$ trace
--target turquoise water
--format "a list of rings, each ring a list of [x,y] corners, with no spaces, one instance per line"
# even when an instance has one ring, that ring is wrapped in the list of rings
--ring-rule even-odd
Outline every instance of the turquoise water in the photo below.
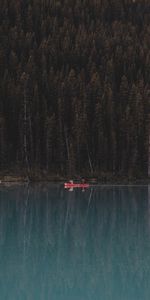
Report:
[[[79,190],[70,191],[64,190],[62,185],[52,185],[45,185],[1,187],[0,192],[0,300],[23,300],[87,300],[103,300],[107,299],[120,300],[150,300],[150,193],[147,186],[131,187],[100,186],[95,188],[90,188],[85,191]]]

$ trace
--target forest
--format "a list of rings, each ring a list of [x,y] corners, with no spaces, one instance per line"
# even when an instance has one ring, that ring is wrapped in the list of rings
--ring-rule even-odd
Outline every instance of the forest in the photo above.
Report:
[[[36,172],[46,172],[50,174],[70,175],[75,176],[81,174],[95,176],[102,176],[107,173],[112,176],[147,177],[148,167],[148,153],[150,86],[150,2],[145,0],[35,0],[0,0],[0,172],[6,172],[6,170],[21,170],[29,173]]]

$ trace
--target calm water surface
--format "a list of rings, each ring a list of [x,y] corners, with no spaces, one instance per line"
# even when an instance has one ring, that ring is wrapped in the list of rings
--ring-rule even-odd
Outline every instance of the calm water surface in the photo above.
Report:
[[[62,185],[34,185],[36,186],[0,187],[0,300],[23,300],[75,300],[103,300],[107,299],[120,300],[150,300],[150,191],[148,186],[130,187],[101,186],[84,191],[80,190],[68,191],[63,189]]]

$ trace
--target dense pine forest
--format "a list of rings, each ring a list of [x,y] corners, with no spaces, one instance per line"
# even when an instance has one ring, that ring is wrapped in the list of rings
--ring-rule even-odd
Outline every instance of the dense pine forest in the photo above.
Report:
[[[72,175],[85,174],[98,175],[107,174],[127,176],[147,176],[148,162],[148,141],[150,85],[150,1],[122,0],[27,0],[0,0],[0,170],[14,170],[18,169],[33,172],[33,170],[44,171],[50,174]]]

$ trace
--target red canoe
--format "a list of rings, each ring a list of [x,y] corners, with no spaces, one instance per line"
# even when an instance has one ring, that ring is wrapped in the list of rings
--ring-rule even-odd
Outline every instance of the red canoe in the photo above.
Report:
[[[64,183],[64,187],[67,188],[88,188],[89,186],[89,184],[83,183]]]

